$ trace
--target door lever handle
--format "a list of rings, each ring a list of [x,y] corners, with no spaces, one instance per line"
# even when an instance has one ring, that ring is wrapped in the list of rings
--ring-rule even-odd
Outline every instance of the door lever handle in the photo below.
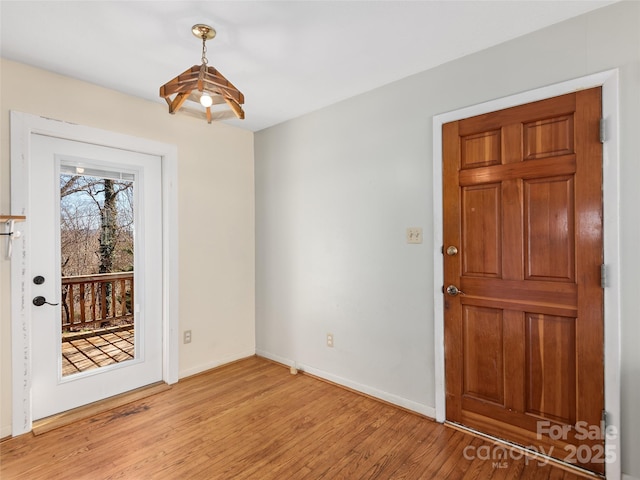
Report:
[[[41,296],[36,296],[35,298],[34,296],[32,303],[36,306],[42,306],[45,304],[53,306],[56,306],[60,304],[58,303],[53,303],[47,302],[45,297]]]

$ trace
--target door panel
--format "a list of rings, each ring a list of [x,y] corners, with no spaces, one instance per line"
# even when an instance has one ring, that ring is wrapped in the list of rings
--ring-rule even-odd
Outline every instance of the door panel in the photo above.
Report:
[[[524,148],[524,160],[531,160],[570,154],[574,153],[573,142],[573,115],[568,115],[549,118],[524,124],[524,134],[523,138]]]
[[[603,404],[603,296],[598,277],[603,258],[602,231],[602,151],[598,133],[601,100],[599,87],[443,125],[444,248],[455,245],[460,253],[444,256],[445,286],[454,285],[464,292],[454,297],[444,292],[445,322],[446,419],[528,446],[540,446],[562,460],[571,453],[571,445],[601,446],[604,439],[576,439],[578,421],[599,427]],[[551,438],[540,430],[542,422],[548,422],[568,432],[560,438]],[[600,473],[604,471],[604,464],[588,458],[579,465]]]
[[[526,313],[526,320],[526,412],[566,424],[572,424],[576,423],[575,400],[576,385],[575,334],[575,318],[541,314]]]
[[[463,271],[465,275],[491,277],[499,277],[501,273],[501,197],[499,184],[490,184],[486,185],[462,187],[462,239]]]
[[[461,138],[462,144],[461,157],[461,168],[476,168],[480,166],[487,166],[500,164],[501,155],[500,142],[501,136],[499,131],[489,131],[473,135],[469,135]]]
[[[575,278],[574,211],[574,181],[572,176],[554,177],[555,178],[532,179],[524,181],[524,217],[526,254],[525,267],[525,280],[551,280],[573,282]],[[550,250],[554,255],[549,255]]]
[[[504,406],[504,384],[502,380],[504,359],[502,346],[503,342],[503,325],[502,310],[498,309],[465,305],[463,309],[464,375],[464,396],[492,402]]]

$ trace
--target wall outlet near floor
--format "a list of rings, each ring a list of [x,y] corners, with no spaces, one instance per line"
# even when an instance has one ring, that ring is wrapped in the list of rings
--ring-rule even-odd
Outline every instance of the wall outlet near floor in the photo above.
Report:
[[[192,331],[190,330],[185,330],[183,334],[183,343],[186,344],[191,343],[192,339]]]
[[[412,244],[421,244],[423,237],[422,227],[408,227],[406,230],[406,239],[407,243]]]
[[[332,333],[328,333],[326,337],[326,341],[327,347],[329,347],[333,348],[334,346],[334,337]]]

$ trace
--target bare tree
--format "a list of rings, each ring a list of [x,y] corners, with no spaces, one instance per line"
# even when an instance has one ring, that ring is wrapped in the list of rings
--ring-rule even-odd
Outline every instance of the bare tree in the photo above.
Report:
[[[61,175],[60,180],[61,210],[61,268],[62,276],[133,271],[133,183],[89,176],[73,175]],[[111,309],[111,282],[102,284],[106,289],[104,297],[106,301],[105,309],[108,313]],[[64,301],[67,292],[62,291]],[[67,320],[70,312],[66,312]]]
[[[60,185],[61,209],[62,264],[71,262],[68,274],[64,269],[62,274],[73,275],[133,270],[133,183],[79,175],[61,175]],[[95,254],[95,258],[88,258],[91,253]],[[81,272],[76,267],[83,267]]]

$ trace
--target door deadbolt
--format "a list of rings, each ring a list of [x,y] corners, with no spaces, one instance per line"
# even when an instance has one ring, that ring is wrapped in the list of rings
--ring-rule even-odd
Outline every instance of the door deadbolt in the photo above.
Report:
[[[45,282],[45,278],[43,276],[39,275],[33,278],[33,283],[37,285],[40,285],[44,283]]]

